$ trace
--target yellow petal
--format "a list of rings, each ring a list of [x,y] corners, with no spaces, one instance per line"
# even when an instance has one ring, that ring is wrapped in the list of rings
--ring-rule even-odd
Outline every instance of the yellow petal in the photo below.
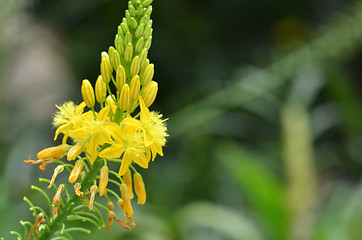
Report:
[[[129,155],[125,153],[123,158],[122,161],[121,166],[118,173],[117,177],[123,176],[126,172],[132,162],[132,161]]]
[[[103,158],[119,158],[122,154],[124,152],[121,146],[117,144],[115,144],[105,149],[99,153],[99,156]]]

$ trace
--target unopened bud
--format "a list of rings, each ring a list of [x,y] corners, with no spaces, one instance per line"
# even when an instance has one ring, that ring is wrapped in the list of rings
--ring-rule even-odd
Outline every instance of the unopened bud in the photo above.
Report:
[[[121,65],[120,64],[117,68],[116,75],[116,87],[118,91],[120,91],[125,83],[126,81],[126,75],[124,67]]]
[[[136,12],[135,7],[131,4],[133,3],[129,2],[128,8],[131,15],[131,16],[135,17],[136,16]]]
[[[143,2],[143,6],[147,7],[149,5],[154,1],[152,0],[146,0]]]
[[[144,38],[147,39],[152,35],[152,29],[151,24],[147,24],[144,30],[143,35]]]
[[[82,170],[84,165],[84,161],[81,159],[80,159],[76,161],[74,166],[70,174],[69,179],[68,179],[70,183],[74,183],[76,181],[80,174]]]
[[[140,79],[141,77],[141,82],[142,86],[146,86],[150,83],[153,78],[154,74],[154,64],[149,64],[141,74]]]
[[[140,79],[138,75],[135,75],[132,79],[130,83],[130,101],[133,102],[137,100],[139,95],[140,89]]]
[[[130,89],[128,84],[124,84],[121,91],[120,96],[119,102],[119,106],[122,111],[127,111],[129,109],[130,105]]]
[[[150,48],[152,41],[152,36],[149,37],[145,40],[144,47],[148,49]]]
[[[115,210],[114,209],[114,205],[113,202],[109,201],[107,203],[107,208],[111,211]]]
[[[102,75],[99,75],[96,82],[95,87],[95,93],[97,102],[101,104],[105,101],[107,93],[107,88],[106,84],[103,79]]]
[[[139,5],[136,12],[137,16],[140,17],[143,15],[144,11],[145,10],[143,5]]]
[[[130,76],[132,77],[138,74],[139,72],[140,67],[139,56],[135,56],[132,61],[130,68]]]
[[[127,24],[123,22],[124,23],[120,23],[122,24],[120,25],[124,33],[130,32],[130,29],[129,29]],[[124,18],[123,21],[125,20]]]
[[[132,43],[132,36],[131,32],[127,32],[125,36],[124,42],[126,46],[130,43]]]
[[[136,29],[138,25],[137,20],[133,17],[130,18],[130,23],[129,23],[131,27],[131,28]]]
[[[101,70],[101,74],[103,78],[104,81],[108,84],[111,80],[113,70],[112,66],[110,62],[109,56],[107,52],[102,52],[101,55],[101,66],[100,64]]]
[[[135,32],[135,36],[136,38],[140,38],[142,36],[145,26],[144,24],[140,24],[137,28]]]
[[[81,154],[84,148],[84,143],[80,142],[79,142],[75,145],[68,151],[67,158],[68,161],[72,161],[73,160]]]
[[[107,106],[111,107],[110,108],[111,112],[115,113],[117,109],[117,106],[112,97],[112,96],[115,97],[112,95],[113,96],[109,95],[106,100],[107,102]]]
[[[92,86],[88,79],[84,79],[82,83],[81,89],[81,93],[84,101],[89,108],[93,108],[95,104],[95,100],[94,91]]]
[[[136,194],[138,198],[138,204],[144,204],[146,201],[146,194],[145,187],[142,176],[141,176],[138,172],[133,175],[134,186]]]
[[[44,149],[37,154],[38,159],[59,159],[63,157],[67,152],[69,150],[70,146],[66,144],[62,144],[54,147],[51,147]]]
[[[140,53],[139,55],[140,61],[140,67],[142,67],[145,62],[146,58],[147,60],[148,50],[145,48],[143,48]]]
[[[54,170],[54,172],[51,179],[49,186],[47,188],[49,189],[51,187],[55,180],[58,174],[62,172],[64,169],[63,165],[58,165]]]
[[[139,23],[140,24],[145,24],[146,26],[146,24],[149,20],[150,19],[150,15],[144,15],[141,19]]]
[[[147,107],[151,106],[155,99],[157,94],[158,88],[158,83],[154,81],[151,81],[146,87],[142,88],[141,94],[140,94],[143,99],[146,106]]]
[[[116,34],[115,41],[115,47],[117,51],[118,51],[120,55],[123,55],[125,50],[125,45],[123,40],[121,36],[117,35]]]
[[[106,192],[106,188],[108,183],[108,168],[107,166],[103,166],[100,171],[99,189],[99,195],[101,196]]]
[[[145,44],[144,39],[144,37],[142,37],[136,42],[135,49],[136,54],[140,52],[145,45],[144,42]]]
[[[132,43],[129,43],[126,47],[124,55],[124,58],[126,63],[130,63],[132,59],[133,55],[133,47]]]
[[[134,197],[132,183],[132,174],[130,169],[128,168],[125,174],[125,175],[122,176],[124,182],[127,186],[130,200],[131,199],[135,198]]]
[[[116,70],[118,66],[119,65],[121,64],[120,57],[119,53],[117,51],[114,47],[110,46],[112,47],[109,47],[109,52],[108,50],[109,58],[110,62],[114,70]]]

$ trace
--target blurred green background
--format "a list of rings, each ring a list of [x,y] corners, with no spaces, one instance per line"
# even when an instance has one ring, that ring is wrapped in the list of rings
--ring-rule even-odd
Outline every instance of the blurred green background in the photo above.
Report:
[[[76,239],[130,239],[161,240],[165,239],[280,240],[286,239],[301,240],[362,240],[362,184],[360,180],[362,169],[362,27],[362,5],[360,1],[335,0],[256,1],[234,0],[156,0],[153,4],[153,42],[148,57],[155,65],[155,79],[159,84],[159,94],[151,109],[160,111],[168,119],[169,137],[164,157],[158,157],[147,171],[141,171],[147,187],[147,205],[136,207],[134,217],[137,227],[129,232],[114,223],[109,231],[94,229],[91,235],[74,235]],[[55,105],[68,100],[80,102],[80,83],[85,77],[94,83],[99,73],[100,53],[113,44],[115,33],[127,6],[127,0],[50,1],[42,0],[0,0],[0,19],[0,217],[0,235],[7,239],[17,239],[9,234],[10,230],[21,230],[20,219],[30,219],[30,212],[22,199],[26,194],[33,202],[42,201],[40,196],[29,187],[33,184],[40,185],[37,178],[51,176],[52,170],[41,172],[36,166],[23,164],[25,158],[52,144],[54,131],[51,127],[52,114],[56,111]]]

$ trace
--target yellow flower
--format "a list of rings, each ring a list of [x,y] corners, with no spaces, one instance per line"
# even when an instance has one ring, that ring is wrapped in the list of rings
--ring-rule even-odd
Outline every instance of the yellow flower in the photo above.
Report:
[[[62,133],[66,136],[63,139],[63,144],[66,141],[68,133],[69,130],[73,130],[79,127],[82,121],[82,117],[83,111],[86,105],[83,101],[80,105],[75,105],[74,102],[65,102],[61,107],[57,106],[56,106],[59,110],[55,115],[53,121],[53,126],[58,128],[57,129],[55,134],[54,141],[55,141],[60,133]]]
[[[143,140],[142,133],[132,126],[126,126],[122,127],[117,124],[117,127],[111,126],[111,131],[115,133],[112,137],[116,141],[109,147],[100,152],[99,156],[105,158],[119,158],[123,154],[121,166],[119,170],[118,176],[124,175],[133,161],[143,168],[148,168],[148,164],[150,157],[146,154],[146,150],[144,146]]]
[[[150,112],[146,106],[141,96],[139,97],[140,111],[140,120],[135,119],[128,117],[122,120],[121,125],[129,125],[142,130],[143,131],[144,145],[149,148],[152,154],[152,162],[158,153],[162,157],[163,155],[162,147],[166,144],[166,137],[168,136],[167,132],[167,128],[165,124],[166,119],[161,119],[162,115],[154,111]]]
[[[75,130],[69,131],[69,136],[77,142],[84,142],[84,148],[89,155],[92,164],[98,156],[98,150],[97,148],[105,143],[110,143],[114,141],[111,138],[112,133],[109,127],[118,124],[110,122],[106,122],[109,110],[109,107],[107,106],[98,113],[96,117],[93,116],[93,114],[87,114],[83,119],[81,126]]]

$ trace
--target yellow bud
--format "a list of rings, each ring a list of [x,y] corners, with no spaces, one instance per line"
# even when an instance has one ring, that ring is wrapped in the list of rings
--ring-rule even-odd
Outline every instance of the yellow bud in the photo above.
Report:
[[[138,198],[138,204],[144,204],[146,201],[146,194],[145,187],[142,176],[141,176],[138,172],[133,175],[134,186],[136,194]]]
[[[145,25],[144,24],[140,24],[137,28],[135,32],[135,36],[136,38],[140,38],[143,33]]]
[[[84,148],[84,143],[80,142],[79,142],[70,149],[69,150],[67,154],[67,160],[70,161],[74,160],[77,157],[81,154]]]
[[[117,109],[117,106],[112,97],[114,95],[110,96],[112,95],[109,95],[106,100],[107,102],[107,106],[109,106],[112,113],[115,113]]]
[[[51,147],[44,149],[37,154],[38,159],[59,159],[63,157],[67,152],[69,150],[70,146],[66,144],[62,144],[54,147]]]
[[[126,81],[126,75],[124,67],[121,65],[120,64],[117,68],[116,75],[116,87],[118,91],[120,91],[125,83]]]
[[[84,165],[84,161],[81,159],[76,161],[74,166],[70,174],[69,179],[68,179],[70,183],[74,183],[76,181],[80,174],[82,170]]]
[[[154,75],[154,64],[149,64],[141,74],[141,80],[142,86],[147,86],[150,82],[152,79]]]
[[[103,166],[100,171],[99,189],[99,195],[101,196],[106,192],[106,188],[108,183],[108,168],[107,166]]]
[[[140,79],[138,75],[135,75],[132,79],[130,83],[130,101],[132,102],[137,100],[139,95],[140,87]]]
[[[115,48],[111,46],[110,48],[109,46],[109,52],[108,50],[109,58],[110,62],[112,66],[114,69],[115,70],[117,69],[118,65],[122,64],[121,63],[120,56],[116,49]]]
[[[144,47],[148,49],[150,48],[152,41],[152,36],[151,36],[145,40]]]
[[[127,111],[129,109],[130,105],[130,89],[128,84],[124,84],[121,91],[120,96],[119,102],[119,106],[122,111]]]
[[[105,101],[107,92],[107,88],[106,84],[103,80],[103,79],[102,75],[99,75],[96,82],[95,87],[95,93],[97,102],[101,104]]]
[[[138,53],[142,50],[143,47],[144,49],[145,42],[143,37],[141,37],[136,43],[135,48],[135,52]]]
[[[133,58],[130,68],[130,76],[132,77],[138,74],[139,73],[140,65],[139,60],[139,56],[137,56]]]
[[[158,83],[154,81],[151,81],[146,87],[142,88],[141,94],[140,94],[143,99],[146,106],[147,107],[151,106],[155,99],[157,94],[158,88]]]
[[[123,201],[123,214],[125,214],[129,216],[132,214],[133,214],[133,209],[131,205],[131,200],[129,196],[128,189],[127,185],[124,183],[122,183],[120,187],[120,189]]]
[[[111,80],[111,78],[113,70],[112,66],[110,62],[108,53],[106,52],[102,52],[101,55],[101,66],[100,64],[101,70],[101,74],[103,78],[104,81],[108,84]]]
[[[82,83],[81,91],[83,99],[86,104],[89,108],[93,108],[95,104],[95,100],[94,91],[92,86],[88,79],[84,79]]]
[[[132,59],[133,55],[133,47],[132,43],[128,43],[128,45],[127,45],[125,50],[124,57],[126,63],[130,63]]]
[[[132,177],[131,170],[128,168],[125,174],[125,175],[122,176],[122,178],[124,182],[127,186],[129,195],[129,198],[132,199],[134,198],[132,183]]]

